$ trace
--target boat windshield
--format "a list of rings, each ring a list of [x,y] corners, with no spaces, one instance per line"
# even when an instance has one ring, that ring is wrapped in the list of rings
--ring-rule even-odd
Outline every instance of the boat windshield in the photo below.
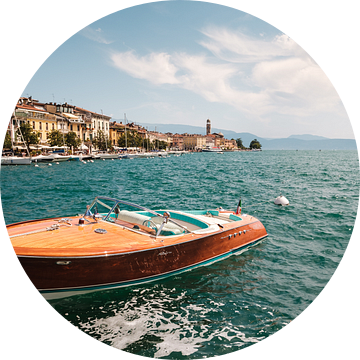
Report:
[[[179,224],[170,218],[170,214],[163,212],[159,213],[155,211],[124,201],[106,197],[97,197],[94,201],[85,215],[98,217],[103,220],[126,227],[133,230],[156,236],[168,236],[184,234],[184,233],[189,232],[185,226]]]

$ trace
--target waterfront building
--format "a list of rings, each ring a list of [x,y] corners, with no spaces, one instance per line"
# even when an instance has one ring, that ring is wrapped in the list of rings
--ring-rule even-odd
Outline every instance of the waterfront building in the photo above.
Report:
[[[206,147],[206,136],[195,134],[188,134],[184,136],[183,137],[184,150],[190,150],[194,151],[202,149]]]
[[[170,145],[171,149],[175,150],[180,151],[184,150],[184,137],[182,135],[178,134],[174,134],[172,137],[172,143]]]
[[[75,125],[80,127],[80,134],[78,134],[81,140],[83,145],[89,145],[93,138],[93,134],[94,130],[93,129],[92,112],[88,110],[86,110],[75,105],[74,110],[74,115],[76,115],[77,116],[79,120],[79,124],[75,124],[70,123],[71,125]]]
[[[63,143],[65,146],[65,137],[66,135],[69,131],[69,119],[59,113],[56,112],[56,104],[50,103],[37,103],[42,106],[46,109],[46,110],[56,118],[56,123],[55,130],[57,130],[61,132],[63,136]]]
[[[237,145],[236,140],[232,140],[224,139],[224,143],[225,141],[224,145],[226,149],[232,149],[237,148]]]
[[[125,117],[125,123],[110,122],[111,117],[91,111],[66,103],[61,104],[53,103],[41,103],[31,97],[21,97],[17,104],[13,115],[9,124],[8,130],[14,143],[18,140],[16,137],[16,128],[18,121],[29,123],[35,131],[39,132],[40,138],[40,145],[48,146],[48,133],[53,130],[59,130],[63,135],[65,145],[65,135],[69,132],[74,132],[82,143],[82,147],[86,149],[85,144],[91,153],[92,147],[92,142],[97,136],[99,131],[102,131],[108,142],[108,147],[117,147],[119,138],[127,131],[132,134],[136,134],[143,139],[143,147],[146,147],[145,140],[147,139],[157,147],[157,142],[165,142],[168,148],[175,150],[190,150],[195,151],[207,148],[218,147],[232,149],[236,147],[236,140],[226,140],[222,133],[211,133],[211,123],[208,118],[206,122],[206,135],[193,134],[183,133],[185,134],[160,133],[156,131],[152,131],[148,132],[145,128],[132,122],[127,124]]]
[[[114,122],[110,122],[109,127],[109,137],[111,145],[115,147],[118,143],[118,140],[122,135],[125,131],[125,124],[122,124],[122,122],[118,123],[115,120]]]
[[[208,148],[212,148],[216,146],[215,140],[216,138],[216,136],[212,134],[208,134],[206,137],[206,147]]]
[[[200,135],[202,136],[197,136],[197,142],[196,149],[204,149],[206,146],[206,136],[204,136]]]
[[[44,106],[36,100],[31,97],[27,98],[21,97],[16,105],[14,115],[11,120],[12,124],[11,138],[15,144],[18,140],[15,134],[17,126],[17,122],[16,119],[19,120],[20,125],[23,122],[29,123],[32,127],[34,131],[38,131],[40,136],[40,145],[47,145],[47,135],[50,131],[55,129],[57,124],[57,119],[55,115],[48,112]]]
[[[169,132],[165,133],[165,134],[167,138],[167,142],[169,149],[172,148],[173,140],[173,134]]]
[[[49,145],[47,141],[49,132],[53,130],[58,130],[63,133],[65,145],[65,135],[69,132],[74,132],[81,139],[82,145],[86,144],[91,146],[91,142],[94,138],[99,130],[103,131],[104,135],[109,139],[109,132],[110,128],[109,124],[111,117],[93,112],[67,103],[59,104],[50,102],[48,103],[42,103],[34,99],[31,97],[21,97],[18,101],[8,127],[8,131],[14,144],[18,140],[16,135],[17,121],[29,123],[35,131],[39,132],[40,138],[40,145],[47,146]]]
[[[127,124],[123,124],[122,122],[118,123],[115,120],[114,122],[110,122],[109,136],[110,140],[112,146],[118,146],[118,140],[125,132],[126,131],[130,133],[135,133],[139,136],[144,140],[147,139],[147,132],[145,128],[132,122]]]
[[[71,105],[66,102],[62,104],[52,103],[46,103],[45,106],[48,111],[54,113],[57,117],[58,129],[64,134],[70,132],[74,132],[81,141],[83,145],[91,146],[91,142],[94,138],[98,130],[102,130],[109,139],[109,120],[112,118],[105,115],[96,113],[89,110],[84,109],[77,106]]]
[[[213,133],[214,136],[215,134],[215,147],[219,147],[224,148],[225,146],[225,140],[224,136],[221,132],[219,133]]]
[[[49,111],[54,111],[58,118],[58,129],[65,133],[63,126],[66,122],[66,128],[67,132],[75,132],[78,138],[82,139],[83,127],[85,122],[80,114],[76,113],[76,107],[66,103],[60,104],[56,104],[50,103],[45,105]],[[66,119],[66,121],[63,120]]]
[[[149,131],[147,134],[148,140],[149,138],[150,143],[154,143],[156,148],[156,143],[157,141],[161,141],[166,142],[168,148],[169,144],[168,143],[168,136],[165,134],[154,131]]]
[[[147,130],[144,128],[139,128],[137,132],[140,137],[144,140],[148,139],[147,138]]]
[[[89,112],[91,113],[92,131],[92,137],[96,137],[97,132],[101,130],[104,134],[109,140],[109,135],[110,123],[111,117],[106,115],[100,114],[93,112]]]

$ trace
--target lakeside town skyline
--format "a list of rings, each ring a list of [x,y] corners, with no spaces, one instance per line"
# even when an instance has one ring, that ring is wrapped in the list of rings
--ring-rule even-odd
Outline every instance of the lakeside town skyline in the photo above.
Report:
[[[292,135],[287,138],[265,139],[251,133],[237,133],[231,130],[220,129],[209,119],[201,126],[173,124],[149,124],[128,120],[125,113],[123,119],[113,119],[102,112],[98,113],[72,104],[64,103],[42,102],[30,96],[19,99],[9,123],[4,145],[4,150],[15,149],[20,149],[25,145],[18,130],[25,123],[29,125],[29,130],[21,129],[28,133],[26,142],[28,151],[32,150],[33,155],[41,150],[55,146],[67,146],[73,149],[85,151],[91,153],[95,151],[115,151],[126,148],[145,151],[159,149],[175,151],[202,151],[212,149],[231,150],[253,148],[272,150],[356,150],[356,143],[354,139],[330,139],[325,137],[308,134]]]
[[[49,102],[42,102],[31,97],[21,97],[18,101],[8,126],[7,141],[5,148],[9,148],[9,140],[11,140],[11,148],[22,149],[24,140],[20,127],[28,125],[28,131],[35,136],[28,136],[31,142],[27,138],[26,142],[28,149],[33,151],[48,147],[68,144],[67,136],[72,135],[71,147],[76,149],[85,150],[90,153],[94,150],[114,150],[131,147],[135,148],[152,149],[161,148],[165,150],[186,150],[197,151],[214,148],[233,150],[239,147],[244,148],[241,139],[226,139],[221,132],[217,133],[212,132],[210,119],[206,119],[206,135],[189,133],[175,134],[170,132],[164,133],[156,131],[150,131],[142,125],[127,121],[124,113],[124,122],[111,121],[111,117],[101,114],[66,103],[60,104]]]

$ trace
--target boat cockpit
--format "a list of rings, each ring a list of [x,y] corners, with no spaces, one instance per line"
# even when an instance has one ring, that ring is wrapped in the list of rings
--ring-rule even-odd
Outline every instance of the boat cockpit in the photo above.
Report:
[[[185,225],[179,224],[171,219],[171,214],[165,211],[161,212],[157,212],[129,202],[112,198],[99,196],[93,202],[87,209],[84,215],[85,220],[90,217],[98,221],[101,220],[125,227],[131,230],[149,235],[158,236],[164,236],[179,235],[191,232]]]
[[[241,218],[230,213],[225,214],[221,214],[219,210],[197,211],[189,211],[185,212],[181,211],[165,210],[153,210],[125,201],[107,197],[98,196],[87,209],[84,216],[78,221],[83,223],[91,218],[97,221],[106,221],[129,229],[130,230],[156,237],[161,236],[176,236],[192,232],[198,234],[202,234],[215,231],[220,229],[224,223],[241,220]]]

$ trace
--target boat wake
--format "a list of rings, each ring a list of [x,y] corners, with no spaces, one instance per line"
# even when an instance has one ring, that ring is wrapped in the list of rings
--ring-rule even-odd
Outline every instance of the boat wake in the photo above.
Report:
[[[99,307],[100,313],[75,325],[84,332],[100,341],[119,349],[133,353],[145,353],[148,348],[151,353],[145,355],[157,358],[166,357],[173,353],[180,353],[184,356],[188,356],[197,352],[202,348],[215,345],[214,352],[219,351],[224,353],[238,349],[259,342],[262,338],[261,336],[251,337],[245,335],[245,326],[231,323],[233,321],[224,321],[223,314],[226,304],[219,301],[215,301],[210,298],[203,298],[201,302],[195,302],[193,297],[189,297],[186,291],[180,292],[174,288],[168,289],[156,286],[156,291],[152,288],[133,289],[132,297],[125,301],[121,301],[115,305],[114,301],[104,306]]]

